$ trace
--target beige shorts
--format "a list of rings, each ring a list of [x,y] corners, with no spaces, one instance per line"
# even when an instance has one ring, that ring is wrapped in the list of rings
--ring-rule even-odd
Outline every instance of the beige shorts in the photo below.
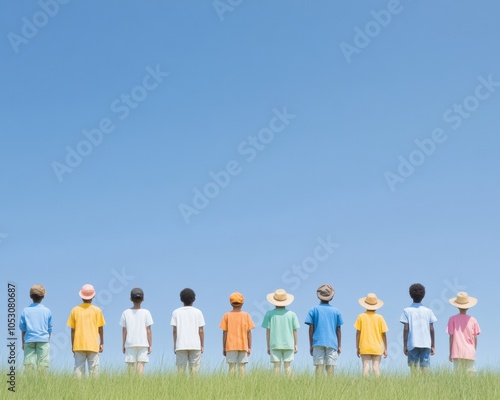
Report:
[[[227,351],[226,354],[226,359],[227,363],[232,364],[238,363],[239,364],[248,363],[248,353],[245,351]]]
[[[201,350],[176,350],[176,367],[185,367],[188,363],[192,367],[199,367],[201,360],[202,355]]]
[[[289,362],[293,361],[294,357],[294,350],[270,350],[270,359],[271,363]]]

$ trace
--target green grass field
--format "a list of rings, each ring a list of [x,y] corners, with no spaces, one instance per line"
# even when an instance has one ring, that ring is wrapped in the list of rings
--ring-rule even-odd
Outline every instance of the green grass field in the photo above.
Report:
[[[417,399],[421,400],[446,399],[454,400],[465,399],[500,399],[500,374],[491,372],[482,372],[473,377],[457,375],[449,372],[432,372],[426,375],[418,374],[413,376],[387,375],[376,378],[364,378],[353,374],[339,374],[330,378],[315,378],[312,374],[298,373],[291,377],[275,377],[270,370],[252,371],[245,376],[229,376],[221,373],[205,374],[190,378],[172,374],[153,374],[142,377],[131,377],[121,374],[101,374],[98,378],[78,380],[69,374],[50,374],[42,378],[32,378],[21,375],[16,376],[16,393],[9,392],[5,383],[0,399],[83,399],[87,400],[102,399],[233,399],[288,399],[365,399],[369,400],[384,399]]]

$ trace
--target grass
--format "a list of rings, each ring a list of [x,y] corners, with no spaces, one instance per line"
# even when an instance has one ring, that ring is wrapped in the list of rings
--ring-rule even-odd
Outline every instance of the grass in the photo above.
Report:
[[[16,393],[9,393],[4,383],[0,399],[7,399],[9,395],[16,399],[76,399],[117,399],[121,400],[134,399],[277,399],[367,399],[371,400],[384,399],[424,400],[428,399],[451,400],[468,399],[479,399],[483,400],[500,398],[500,375],[495,372],[482,372],[474,376],[459,375],[448,372],[438,371],[410,376],[394,375],[386,375],[379,378],[364,378],[353,374],[338,374],[333,378],[316,378],[310,373],[297,373],[291,378],[275,377],[270,370],[257,370],[243,376],[228,376],[223,373],[202,374],[196,377],[185,377],[172,373],[165,374],[157,373],[142,377],[102,373],[98,378],[78,380],[69,374],[50,373],[39,378],[20,375],[16,376]]]

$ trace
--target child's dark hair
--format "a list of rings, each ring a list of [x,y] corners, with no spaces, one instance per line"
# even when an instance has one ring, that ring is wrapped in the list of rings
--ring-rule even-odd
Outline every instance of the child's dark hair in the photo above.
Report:
[[[409,291],[410,296],[415,303],[420,303],[425,296],[425,287],[421,284],[419,283],[415,283],[410,286]]]
[[[34,303],[40,303],[44,297],[45,296],[41,296],[34,294],[30,294],[30,298],[32,299]]]
[[[192,289],[188,288],[184,288],[180,293],[180,299],[183,304],[188,306],[192,305],[195,300],[195,293]]]

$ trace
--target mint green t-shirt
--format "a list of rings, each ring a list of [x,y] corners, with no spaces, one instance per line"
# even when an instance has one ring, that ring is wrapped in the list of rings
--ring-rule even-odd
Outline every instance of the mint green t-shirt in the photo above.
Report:
[[[282,308],[276,308],[269,311],[265,314],[262,324],[262,327],[266,329],[270,329],[270,350],[294,350],[294,340],[293,331],[299,327],[299,322],[296,314],[292,311]]]

